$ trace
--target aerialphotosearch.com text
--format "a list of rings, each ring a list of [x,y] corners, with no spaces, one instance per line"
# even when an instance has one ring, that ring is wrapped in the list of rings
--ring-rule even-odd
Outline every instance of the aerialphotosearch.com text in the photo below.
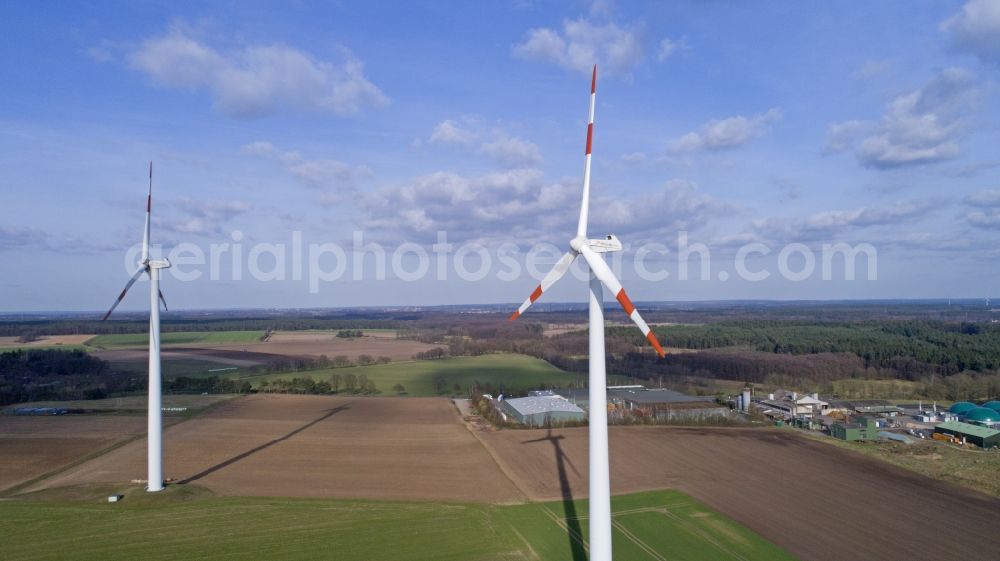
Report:
[[[390,245],[366,240],[363,231],[354,231],[350,243],[305,241],[302,231],[291,231],[288,240],[277,242],[246,242],[244,233],[234,229],[226,240],[203,245],[184,241],[170,248],[153,248],[173,265],[163,273],[176,281],[187,282],[202,279],[233,281],[248,279],[261,282],[297,281],[307,283],[309,293],[319,293],[324,284],[345,280],[362,281],[384,281],[392,278],[411,283],[431,278],[442,282],[454,278],[471,282],[492,278],[507,282],[521,281],[526,274],[536,281],[543,278],[558,258],[569,249],[549,243],[524,244],[506,243],[486,245],[474,242],[451,243],[445,231],[438,231],[435,242],[422,244],[410,241]],[[736,247],[726,247],[715,252],[706,244],[690,240],[687,232],[680,231],[672,247],[660,242],[625,245],[624,251],[608,253],[604,255],[616,275],[648,281],[732,281],[761,282],[775,276],[795,283],[816,278],[823,280],[856,280],[860,270],[868,281],[877,280],[877,250],[872,244],[836,242],[808,245],[796,242],[773,247],[759,241]],[[124,254],[125,271],[133,271],[140,252],[138,244]],[[587,279],[586,267],[578,263],[569,271],[582,280]]]

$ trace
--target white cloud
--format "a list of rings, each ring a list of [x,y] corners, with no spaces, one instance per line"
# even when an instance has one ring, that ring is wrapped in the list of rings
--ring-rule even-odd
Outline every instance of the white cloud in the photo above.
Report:
[[[562,31],[546,28],[531,29],[522,43],[515,44],[512,48],[512,54],[522,59],[556,64],[569,70],[590,74],[594,64],[611,74],[629,74],[642,58],[643,52],[641,33],[638,29],[620,27],[613,22],[601,25],[594,24],[584,19],[564,21]]]
[[[557,241],[572,236],[578,218],[581,187],[577,180],[547,183],[539,170],[517,169],[473,177],[441,172],[415,178],[400,186],[380,190],[362,197],[362,227],[376,229],[389,239],[406,239],[426,243],[434,240],[438,231],[446,231],[454,241],[515,242]],[[684,229],[696,229],[716,217],[733,214],[734,206],[700,194],[693,183],[673,179],[657,192],[635,198],[596,196],[591,203],[591,230],[598,232],[633,233],[633,243],[643,236],[660,239],[663,233]]]
[[[438,124],[434,129],[429,139],[430,143],[443,143],[470,144],[476,141],[478,136],[475,132],[465,129],[455,121],[451,120],[445,120]]]
[[[1000,229],[1000,190],[990,189],[975,192],[965,197],[962,201],[968,206],[977,208],[969,212],[965,216],[970,225],[980,228],[991,229]]]
[[[676,41],[669,38],[665,38],[660,41],[657,56],[658,62],[663,62],[680,51],[687,50],[690,48],[684,38]]]
[[[342,49],[343,61],[339,64],[315,59],[306,53],[284,45],[250,45],[228,52],[222,52],[196,39],[183,24],[173,24],[165,35],[149,38],[127,57],[132,67],[145,73],[157,84],[165,87],[195,90],[206,89],[212,94],[214,108],[228,115],[243,118],[260,116],[281,110],[329,112],[340,115],[353,114],[368,106],[385,105],[389,99],[364,75],[362,62],[346,49]]]
[[[542,157],[538,146],[530,141],[500,134],[493,141],[482,144],[480,150],[502,165],[510,167],[531,167],[536,166],[542,162]]]
[[[657,56],[658,61],[662,62],[668,59],[678,48],[678,44],[670,39],[665,37],[660,43],[659,50]]]
[[[294,177],[302,183],[311,187],[352,189],[359,179],[372,175],[371,169],[366,166],[354,166],[334,159],[306,159],[297,152],[278,150],[271,142],[255,142],[242,146],[243,153],[270,160],[279,163]]]
[[[164,202],[163,206],[168,211],[166,216],[154,214],[153,221],[157,228],[171,233],[194,235],[202,235],[219,234],[223,232],[223,225],[230,220],[247,213],[252,209],[250,204],[242,201],[232,200],[207,200],[182,198],[177,200]]]
[[[974,211],[967,214],[967,219],[971,225],[981,228],[988,229],[1000,229],[1000,209],[993,208],[983,211]]]
[[[956,157],[960,151],[957,140],[965,130],[963,120],[977,92],[972,75],[967,70],[951,68],[943,71],[920,89],[898,97],[889,103],[887,110],[881,121],[875,126],[875,133],[863,140],[857,150],[857,158],[863,165],[882,169],[934,162]]]
[[[644,152],[635,152],[622,155],[621,158],[624,162],[631,163],[637,163],[641,162],[645,160],[647,156]]]
[[[1000,207],[1000,190],[988,189],[979,191],[968,196],[964,200],[965,204],[973,206]]]
[[[0,226],[0,250],[13,250],[33,248],[48,248],[49,235],[45,232],[36,228],[16,227],[6,227]]]
[[[242,201],[232,200],[195,200],[188,198],[181,198],[170,205],[181,210],[191,216],[199,218],[203,218],[215,222],[223,222],[230,219],[248,212],[251,208],[250,204]]]
[[[873,125],[870,121],[856,120],[852,120],[839,123],[833,123],[829,125],[825,152],[832,153],[843,151],[852,147],[859,136],[871,129]]]
[[[780,218],[767,218],[752,222],[749,232],[754,241],[763,241],[775,244],[798,242],[803,243],[819,241],[827,241],[844,236],[857,235],[859,231],[867,228],[896,227],[921,217],[941,206],[941,201],[933,200],[914,200],[901,202],[885,207],[862,207],[849,210],[835,210],[819,212],[800,220],[791,220]]]
[[[941,23],[941,29],[948,34],[953,46],[956,50],[967,52],[974,54],[984,61],[1000,65],[1000,3],[995,0],[970,0],[964,4],[960,11],[947,20]]]
[[[696,132],[691,132],[670,142],[667,147],[669,152],[687,152],[699,150],[722,150],[738,147],[763,134],[767,131],[769,125],[781,120],[782,116],[781,109],[773,108],[764,113],[749,117],[737,116],[719,120],[713,120],[706,123]]]
[[[468,146],[478,144],[478,152],[485,155],[498,164],[507,168],[516,168],[535,167],[543,161],[539,147],[531,141],[509,135],[501,129],[486,131],[477,117],[466,117],[460,122],[450,119],[444,120],[435,127],[427,141],[431,144],[452,144]],[[480,142],[484,138],[490,139]]]

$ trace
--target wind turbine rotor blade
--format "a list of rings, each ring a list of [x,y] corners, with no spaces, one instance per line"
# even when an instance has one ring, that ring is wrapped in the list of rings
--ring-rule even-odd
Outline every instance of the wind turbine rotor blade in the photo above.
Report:
[[[165,298],[162,292],[163,291],[158,291],[159,295],[159,300],[162,304],[164,309],[164,311],[169,311]]]
[[[531,294],[511,316],[510,321],[517,319],[523,313],[546,291],[556,282],[565,275],[575,259],[579,254],[575,251],[571,250],[562,256],[556,263],[552,270],[543,278],[541,282]]]
[[[587,232],[589,209],[590,187],[591,158],[593,135],[596,93],[596,89],[597,65],[593,67],[588,123],[586,144],[585,149],[585,164],[583,193],[577,233],[577,237],[585,237]]]
[[[581,246],[581,253],[595,275],[613,293],[625,312],[637,326],[660,357],[664,357],[665,353],[655,334],[641,316],[628,296],[623,287],[603,258],[587,246]]]
[[[121,292],[114,304],[104,316],[101,321],[107,320],[108,318],[125,297],[127,292],[137,280],[139,277],[146,269],[145,267],[140,267],[127,283]]]
[[[142,262],[146,262],[149,258],[150,227],[151,215],[151,198],[152,176],[152,161],[149,162],[149,184],[147,198],[147,203],[142,250]]]

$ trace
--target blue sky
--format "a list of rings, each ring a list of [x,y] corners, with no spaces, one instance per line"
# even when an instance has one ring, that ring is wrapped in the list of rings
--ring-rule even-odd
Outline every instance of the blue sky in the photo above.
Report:
[[[108,306],[127,277],[126,251],[140,241],[147,161],[155,161],[153,238],[165,254],[185,243],[208,251],[241,232],[242,263],[234,267],[227,256],[213,281],[207,266],[180,266],[171,272],[202,272],[196,281],[167,276],[164,289],[176,308],[299,307],[510,302],[522,300],[537,283],[527,275],[498,275],[501,243],[518,244],[518,261],[536,241],[566,248],[579,210],[590,67],[599,64],[593,170],[591,235],[614,232],[627,244],[620,276],[635,300],[980,297],[990,295],[1000,266],[1000,103],[1000,2],[972,0],[945,2],[852,2],[408,3],[398,6],[357,3],[109,3],[39,6],[7,3],[0,7],[0,248],[0,310],[97,310]],[[256,244],[290,244],[296,231],[306,244],[339,243],[349,262],[342,277],[310,291],[309,274],[296,278],[288,261],[284,280],[261,280],[238,274]],[[444,281],[432,274],[411,283],[397,277],[391,255],[405,241],[430,249],[442,230],[453,245],[479,244],[493,259],[482,280],[462,280],[446,257]],[[823,244],[870,244],[877,252],[877,279],[869,279],[861,257],[856,280],[846,280],[836,259],[828,281],[818,272]],[[710,279],[679,280],[678,232],[711,250]],[[801,281],[777,275],[777,254],[793,242],[815,253],[816,272]],[[389,270],[384,281],[376,278],[373,254],[355,272],[351,247],[356,232],[385,246]],[[748,243],[764,244],[772,253],[751,258],[752,269],[776,271],[760,283],[737,278],[733,256]],[[545,297],[553,301],[584,300],[584,283],[567,278]],[[645,252],[645,268],[671,273],[665,281],[645,278],[629,265],[642,245],[671,253]],[[142,289],[122,305],[135,310],[148,305]],[[790,267],[799,270],[807,264],[801,252],[791,252]],[[399,261],[413,271],[413,253]],[[542,272],[556,257],[540,258]]]

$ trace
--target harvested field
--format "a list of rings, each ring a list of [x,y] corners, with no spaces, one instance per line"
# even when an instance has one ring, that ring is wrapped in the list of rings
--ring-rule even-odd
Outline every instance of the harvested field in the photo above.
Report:
[[[6,349],[48,347],[65,346],[69,347],[82,345],[88,340],[95,336],[90,334],[88,335],[47,335],[39,336],[37,340],[26,343],[19,342],[20,337],[10,336],[6,336],[0,337],[0,350]]]
[[[447,399],[342,398],[318,396],[256,395],[224,404],[206,414],[167,429],[164,438],[165,476],[207,487],[220,494],[234,495],[491,502],[502,503],[523,500],[523,496],[498,468],[494,460],[461,423],[454,405]],[[33,487],[42,488],[84,483],[126,483],[145,474],[145,439],[140,439]]]
[[[619,494],[658,488],[676,488],[737,521],[804,559],[929,559],[934,558],[995,559],[1000,540],[995,530],[1000,524],[1000,500],[947,483],[933,480],[873,459],[786,432],[756,429],[656,427],[612,427],[610,437],[612,464],[612,493]],[[547,437],[546,430],[514,431],[480,432],[478,436],[491,448],[521,489],[534,500],[552,500],[561,496],[553,441],[526,442]],[[552,432],[567,460],[566,478],[574,497],[587,495],[587,429],[566,429]],[[974,539],[942,539],[942,536],[974,536]]]
[[[543,328],[543,336],[553,336],[560,335],[577,331],[585,331],[589,328],[587,323],[580,323],[576,324],[546,324]]]
[[[112,444],[117,441],[144,432],[146,419],[139,417],[86,416],[0,416],[0,490],[6,489],[62,467]]]
[[[366,332],[363,337],[350,339],[336,337],[336,331],[294,331],[290,332],[274,332],[267,342],[255,341],[237,345],[212,345],[215,350],[245,351],[292,357],[305,357],[318,358],[322,355],[332,358],[338,355],[347,355],[352,361],[362,354],[367,354],[374,357],[387,356],[395,361],[411,359],[415,354],[431,349],[437,346],[410,340],[396,339],[394,331],[378,331]]]

